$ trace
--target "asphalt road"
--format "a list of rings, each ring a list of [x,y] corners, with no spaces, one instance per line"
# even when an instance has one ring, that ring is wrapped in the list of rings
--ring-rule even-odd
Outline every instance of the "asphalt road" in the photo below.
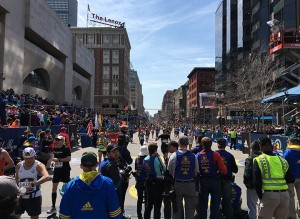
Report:
[[[246,189],[243,183],[244,160],[248,157],[240,151],[231,150],[227,148],[234,156],[236,160],[239,170],[236,176],[236,182],[242,189],[242,208],[247,210],[246,201]],[[125,206],[125,214],[129,215],[133,218],[137,217],[136,216],[136,202],[137,200],[136,195],[136,191],[134,187],[135,183],[134,176],[130,180],[128,191],[126,195]],[[77,176],[81,173],[80,164],[80,159],[82,154],[87,151],[92,151],[97,153],[97,149],[92,147],[84,148],[79,147],[72,152],[71,169],[72,167],[71,173],[71,177]],[[43,199],[42,204],[42,213],[39,218],[58,218],[54,216],[49,217],[49,215],[45,212],[51,207],[51,198],[52,182],[50,181],[42,184],[42,195]],[[133,158],[136,158],[139,152],[140,145],[139,143],[137,134],[135,134],[133,143],[129,144],[128,148]],[[58,209],[61,198],[60,194],[58,195],[56,205]],[[155,139],[152,139],[150,134],[149,143],[155,142]],[[21,218],[29,218],[27,214],[23,214]],[[171,140],[179,140],[175,139],[173,135],[171,135]],[[215,142],[213,145],[213,149],[217,149]],[[159,148],[160,148],[161,141],[157,141]],[[162,217],[163,215],[163,206],[162,208]],[[59,186],[61,189],[62,183]],[[194,141],[194,145],[196,145]]]

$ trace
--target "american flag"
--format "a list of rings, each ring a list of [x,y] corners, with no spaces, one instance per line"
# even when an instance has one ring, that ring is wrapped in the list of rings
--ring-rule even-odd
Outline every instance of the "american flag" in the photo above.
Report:
[[[90,137],[94,136],[93,135],[92,131],[93,129],[93,124],[91,119],[89,123],[88,122],[87,131],[87,135]]]

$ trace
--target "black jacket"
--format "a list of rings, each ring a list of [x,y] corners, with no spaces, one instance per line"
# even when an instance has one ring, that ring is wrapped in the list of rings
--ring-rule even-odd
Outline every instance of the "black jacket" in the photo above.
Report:
[[[248,158],[246,158],[245,163],[244,174],[243,178],[243,182],[245,185],[247,189],[254,189],[253,180],[253,159],[261,154],[261,152],[258,152],[250,154]]]

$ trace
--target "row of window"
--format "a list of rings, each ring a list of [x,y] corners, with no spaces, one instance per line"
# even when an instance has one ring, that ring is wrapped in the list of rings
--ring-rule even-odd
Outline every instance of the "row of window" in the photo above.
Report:
[[[115,64],[119,64],[119,50],[112,50],[112,63]],[[110,50],[103,50],[103,63],[105,64],[109,64],[110,62]]]
[[[110,95],[109,90],[103,88],[102,93],[102,95],[109,96]],[[119,95],[119,90],[112,90],[112,95]]]
[[[105,46],[112,46],[110,45],[116,46],[120,45],[120,35],[118,34],[108,35],[110,34],[76,34],[77,38],[85,44],[89,44],[98,45],[102,44]]]

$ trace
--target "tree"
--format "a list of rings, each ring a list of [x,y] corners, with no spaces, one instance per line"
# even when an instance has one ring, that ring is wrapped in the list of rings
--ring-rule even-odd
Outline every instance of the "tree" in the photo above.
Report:
[[[260,116],[264,114],[265,105],[261,104],[260,101],[268,96],[272,93],[275,83],[275,79],[274,72],[280,67],[280,63],[272,60],[272,58],[268,53],[262,54],[258,52],[254,52],[249,54],[239,61],[238,61],[233,70],[230,74],[228,74],[225,80],[226,94],[224,100],[224,104],[228,107],[232,109],[243,110],[249,110],[254,112],[254,114]]]

